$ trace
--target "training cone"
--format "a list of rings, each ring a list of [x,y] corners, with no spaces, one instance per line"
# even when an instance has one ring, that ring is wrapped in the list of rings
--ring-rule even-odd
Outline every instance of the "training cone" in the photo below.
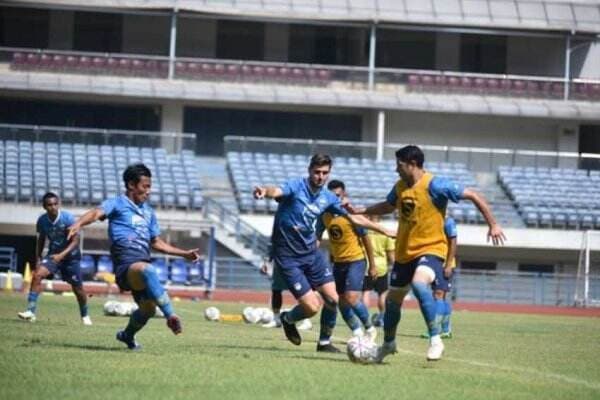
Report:
[[[12,279],[12,271],[10,270],[8,270],[6,277],[6,281],[5,288],[4,286],[5,291],[11,291],[13,290]]]
[[[23,288],[28,287],[32,280],[32,276],[30,267],[29,263],[26,263],[25,266],[23,281]]]

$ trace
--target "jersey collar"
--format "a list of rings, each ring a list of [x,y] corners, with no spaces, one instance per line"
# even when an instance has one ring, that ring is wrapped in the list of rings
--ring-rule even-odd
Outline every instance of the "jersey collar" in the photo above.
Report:
[[[61,210],[59,209],[58,213],[54,221],[51,220],[49,215],[46,212],[46,216],[48,220],[52,225],[56,225],[59,220],[60,220],[61,214]]]

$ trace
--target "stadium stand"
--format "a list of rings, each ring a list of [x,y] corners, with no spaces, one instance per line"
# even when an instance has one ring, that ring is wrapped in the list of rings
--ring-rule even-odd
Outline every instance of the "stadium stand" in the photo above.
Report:
[[[600,173],[596,171],[590,171],[578,169],[545,168],[527,167],[500,167],[498,171],[498,181],[514,201],[527,225],[537,227],[548,227],[574,229],[589,229],[600,228]]]
[[[17,271],[17,253],[13,247],[0,247],[0,271],[4,272],[9,270],[13,271]]]
[[[82,205],[99,204],[104,198],[116,196],[121,190],[122,184],[120,175],[127,165],[136,162],[143,162],[154,172],[153,191],[150,200],[152,205],[165,208],[200,209],[203,203],[196,158],[191,150],[183,150],[180,154],[168,155],[163,148],[150,148],[127,146],[95,145],[17,141],[0,141],[0,191],[4,201],[26,202],[39,201],[46,191],[53,191],[60,195],[64,203]]]

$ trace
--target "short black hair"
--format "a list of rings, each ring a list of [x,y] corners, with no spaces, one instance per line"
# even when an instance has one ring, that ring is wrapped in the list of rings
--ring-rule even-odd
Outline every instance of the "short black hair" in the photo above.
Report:
[[[330,190],[334,190],[340,188],[344,191],[345,191],[345,185],[343,181],[333,179],[335,180],[332,180],[328,183],[327,188]]]
[[[42,198],[42,205],[45,206],[47,200],[52,199],[50,198],[55,198],[58,200],[60,200],[58,195],[56,193],[52,192],[49,191],[44,194]]]
[[[123,179],[126,189],[129,182],[131,182],[135,185],[140,181],[142,176],[147,176],[145,177],[152,178],[151,170],[142,163],[137,163],[128,166],[123,173]]]
[[[417,167],[422,168],[425,160],[424,158],[424,154],[421,149],[417,146],[413,145],[407,145],[397,150],[395,154],[397,159],[403,162],[408,163],[414,161]]]
[[[314,155],[313,155],[310,161],[309,168],[309,169],[314,167],[329,166],[331,167],[333,163],[331,157],[328,155],[319,153]]]

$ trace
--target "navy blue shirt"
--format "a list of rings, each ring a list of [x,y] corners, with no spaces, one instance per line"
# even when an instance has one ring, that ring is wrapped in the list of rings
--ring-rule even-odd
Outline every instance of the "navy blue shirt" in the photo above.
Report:
[[[40,216],[37,221],[36,228],[37,233],[45,236],[49,240],[48,252],[47,256],[49,256],[60,253],[68,246],[69,242],[67,239],[67,229],[75,223],[75,219],[71,212],[60,210],[55,220],[51,221],[47,213]],[[81,257],[79,247],[75,247],[64,259],[76,259]]]
[[[138,205],[134,203],[125,195],[121,195],[115,198],[105,200],[100,206],[109,221],[108,235],[111,242],[111,254],[116,265],[130,264],[140,261],[150,261],[150,257],[151,241],[160,234],[160,230],[155,213],[151,206],[146,203]]]
[[[280,187],[283,193],[275,216],[272,240],[274,256],[300,256],[307,255],[317,250],[316,224],[324,212],[347,215],[347,211],[343,207],[338,197],[326,188],[322,188],[313,193],[307,178],[298,178],[287,181]]]

